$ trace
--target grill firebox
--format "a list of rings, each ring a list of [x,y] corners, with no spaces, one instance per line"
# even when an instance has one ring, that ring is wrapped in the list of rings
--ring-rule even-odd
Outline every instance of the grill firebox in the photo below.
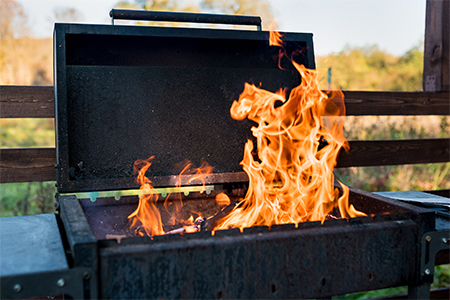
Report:
[[[417,237],[434,227],[435,216],[433,212],[397,202],[359,190],[351,189],[350,200],[356,209],[367,212],[369,216],[350,219],[331,219],[324,222],[309,222],[294,224],[247,228],[242,232],[238,229],[216,231],[213,236],[210,231],[149,237],[135,237],[126,217],[137,207],[137,196],[122,197],[119,201],[112,198],[100,198],[95,202],[70,196],[60,197],[61,215],[69,241],[75,241],[71,246],[75,264],[91,264],[98,267],[99,295],[103,298],[204,298],[212,299],[229,298],[301,298],[326,297],[331,295],[410,284],[416,280]],[[214,190],[210,195],[195,193],[183,197],[184,205],[190,209],[201,209],[212,215],[220,209],[215,204],[214,195],[220,191]],[[163,221],[167,221],[168,216],[163,216]]]

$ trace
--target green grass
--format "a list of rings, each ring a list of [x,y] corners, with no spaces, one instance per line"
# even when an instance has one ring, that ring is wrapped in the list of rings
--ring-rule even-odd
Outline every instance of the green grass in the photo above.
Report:
[[[0,217],[6,217],[28,215],[54,212],[54,196],[56,191],[55,186],[55,182],[32,182],[30,183],[4,183],[0,185]]]

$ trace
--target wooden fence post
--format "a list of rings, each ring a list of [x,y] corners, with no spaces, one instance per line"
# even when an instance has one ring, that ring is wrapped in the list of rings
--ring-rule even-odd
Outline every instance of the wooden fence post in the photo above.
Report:
[[[423,82],[423,87],[424,91],[431,92],[450,91],[449,65],[449,53],[450,55],[449,38],[450,32],[449,17],[450,13],[449,6],[450,1],[446,0],[427,0],[426,7],[425,41],[424,46],[424,59]]]

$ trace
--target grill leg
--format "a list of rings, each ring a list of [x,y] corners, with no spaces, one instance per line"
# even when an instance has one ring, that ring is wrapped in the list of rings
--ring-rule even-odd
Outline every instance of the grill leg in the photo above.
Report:
[[[430,299],[430,283],[423,283],[425,284],[410,286],[408,286],[408,299]]]

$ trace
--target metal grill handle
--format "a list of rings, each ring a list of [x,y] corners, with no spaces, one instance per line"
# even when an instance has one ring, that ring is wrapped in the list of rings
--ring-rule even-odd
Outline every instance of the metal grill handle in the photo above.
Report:
[[[155,11],[135,10],[111,9],[109,14],[112,19],[112,24],[114,25],[114,19],[129,20],[141,20],[152,21],[175,22],[202,23],[227,24],[257,26],[257,30],[261,30],[262,22],[259,16],[229,15],[210,14],[200,13],[187,13],[177,12]]]

